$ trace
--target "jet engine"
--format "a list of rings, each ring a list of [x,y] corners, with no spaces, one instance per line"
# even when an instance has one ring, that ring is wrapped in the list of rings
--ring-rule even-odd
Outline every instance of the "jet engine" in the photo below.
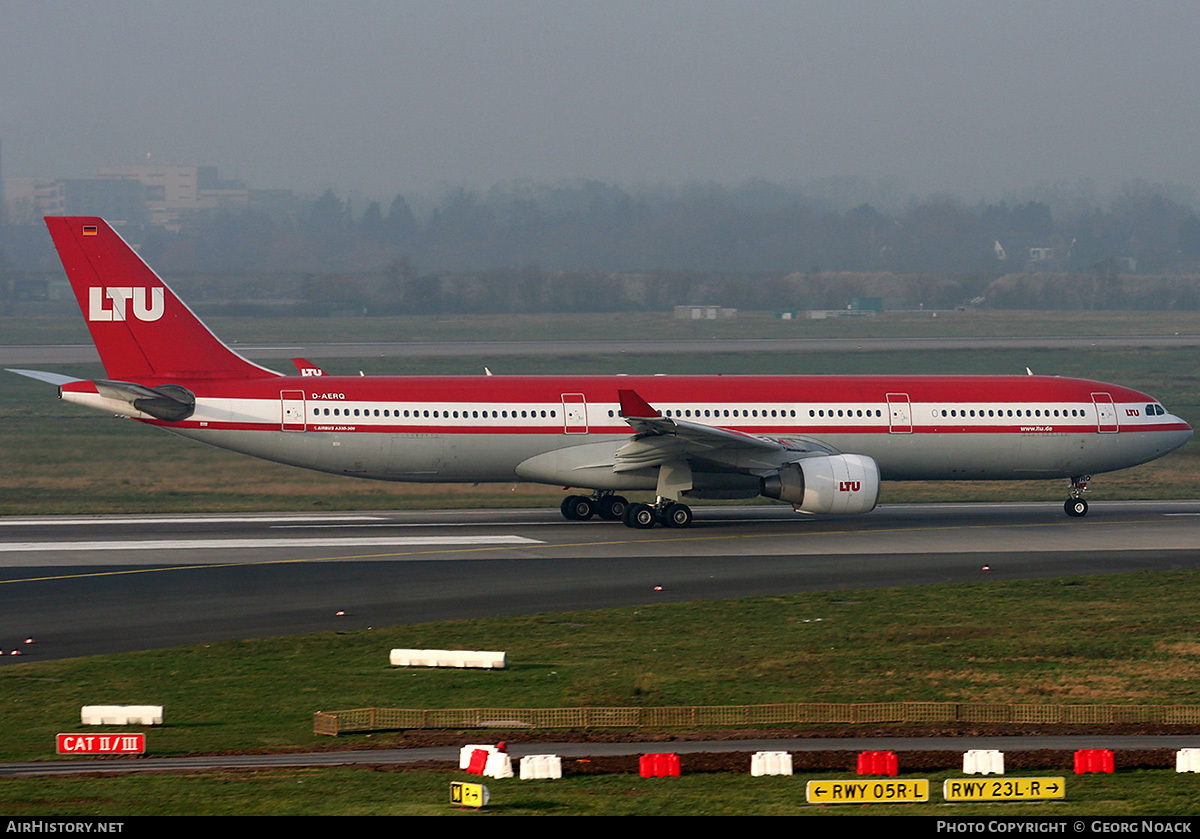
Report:
[[[869,512],[877,505],[880,489],[880,474],[876,462],[870,457],[853,454],[842,454],[806,458],[785,465],[776,472],[761,478],[760,495],[791,502],[796,512],[838,514],[859,514]]]

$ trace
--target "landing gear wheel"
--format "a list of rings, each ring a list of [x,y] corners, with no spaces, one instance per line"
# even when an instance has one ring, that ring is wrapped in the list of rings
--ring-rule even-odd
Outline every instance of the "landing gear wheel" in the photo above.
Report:
[[[628,506],[624,514],[623,519],[626,526],[633,528],[644,529],[648,529],[653,527],[657,518],[654,509],[648,505],[640,503],[636,503]]]
[[[660,519],[664,526],[678,528],[688,527],[694,519],[690,508],[686,505],[678,503],[669,503],[660,511]]]
[[[596,510],[594,502],[590,499],[584,496],[573,495],[565,498],[560,506],[560,510],[565,519],[579,521],[586,520],[592,517]]]
[[[1064,508],[1067,515],[1073,517],[1080,517],[1085,516],[1088,510],[1088,504],[1083,498],[1072,498],[1065,502]]]
[[[622,520],[629,505],[628,499],[618,495],[602,496],[597,503],[597,512],[600,518],[610,521],[617,521]]]

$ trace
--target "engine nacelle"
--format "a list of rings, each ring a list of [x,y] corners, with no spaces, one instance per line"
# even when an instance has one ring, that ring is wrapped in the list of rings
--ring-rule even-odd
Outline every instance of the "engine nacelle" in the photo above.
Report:
[[[880,489],[880,476],[877,464],[872,458],[863,455],[843,454],[807,458],[782,466],[778,472],[761,479],[761,495],[790,502],[797,512],[833,514],[860,514],[869,512],[877,505]]]

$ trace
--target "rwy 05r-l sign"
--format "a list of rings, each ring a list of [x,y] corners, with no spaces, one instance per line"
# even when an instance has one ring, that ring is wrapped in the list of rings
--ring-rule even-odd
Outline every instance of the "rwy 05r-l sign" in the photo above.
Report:
[[[67,734],[59,733],[56,738],[57,754],[120,754],[124,755],[145,753],[145,733],[129,734]]]
[[[929,798],[929,780],[923,779],[899,780],[890,779],[874,781],[842,780],[817,780],[806,782],[806,798],[808,803],[830,804],[847,803],[906,803],[927,802]]]

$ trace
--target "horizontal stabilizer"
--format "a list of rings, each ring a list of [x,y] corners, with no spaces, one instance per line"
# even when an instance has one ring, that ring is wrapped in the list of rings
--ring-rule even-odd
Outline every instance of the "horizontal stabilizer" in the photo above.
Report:
[[[6,368],[6,371],[22,376],[40,381],[57,386],[82,380],[78,378],[44,371],[10,368]]]

